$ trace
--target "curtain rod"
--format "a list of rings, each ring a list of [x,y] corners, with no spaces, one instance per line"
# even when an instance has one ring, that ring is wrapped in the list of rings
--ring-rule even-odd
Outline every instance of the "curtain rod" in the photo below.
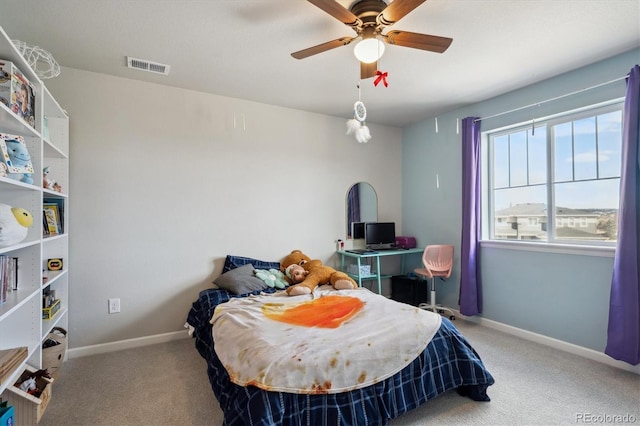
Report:
[[[524,106],[510,110],[502,112],[488,116],[480,118],[474,120],[474,123],[480,121],[496,117],[518,111],[532,107],[541,105],[541,104],[553,101],[567,97],[604,86],[610,84],[626,79],[629,76],[627,75],[602,83],[579,90],[555,97]]]

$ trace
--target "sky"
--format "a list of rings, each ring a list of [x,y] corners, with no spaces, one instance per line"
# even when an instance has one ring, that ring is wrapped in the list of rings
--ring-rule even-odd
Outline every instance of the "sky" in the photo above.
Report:
[[[546,187],[547,177],[547,132],[553,143],[553,154],[554,189],[555,205],[563,207],[585,209],[618,209],[619,178],[621,166],[621,151],[622,115],[620,110],[597,115],[593,114],[573,121],[551,122],[547,125],[537,126],[534,132],[531,127],[494,137],[494,188],[504,188],[494,191],[494,205],[497,210],[524,203],[547,203]]]

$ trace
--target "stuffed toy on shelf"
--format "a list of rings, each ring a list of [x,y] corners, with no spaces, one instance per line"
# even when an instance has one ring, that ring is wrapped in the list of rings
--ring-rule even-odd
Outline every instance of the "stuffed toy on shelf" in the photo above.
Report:
[[[54,181],[49,177],[50,172],[50,168],[51,167],[47,166],[43,168],[43,188],[53,190],[54,185]]]
[[[33,218],[30,212],[23,208],[14,207],[4,204],[0,204],[0,247],[4,247],[13,245],[19,243],[27,237],[28,229],[33,223]]]
[[[25,183],[30,184],[34,183],[32,176],[33,170],[31,158],[26,145],[19,140],[7,139],[5,143],[10,163],[13,167],[26,169],[24,173],[16,172],[8,173],[7,176]],[[12,171],[10,167],[8,171]]]

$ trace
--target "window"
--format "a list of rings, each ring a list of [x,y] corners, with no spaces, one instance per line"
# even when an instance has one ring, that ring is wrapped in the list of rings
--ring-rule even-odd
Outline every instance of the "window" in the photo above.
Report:
[[[486,226],[484,237],[493,240],[519,240],[592,245],[597,244],[614,245],[617,237],[617,224],[621,162],[622,130],[622,102],[604,107],[589,109],[535,122],[535,129],[532,124],[522,125],[487,133],[483,150],[488,166],[485,172],[484,199],[488,201],[485,208]]]

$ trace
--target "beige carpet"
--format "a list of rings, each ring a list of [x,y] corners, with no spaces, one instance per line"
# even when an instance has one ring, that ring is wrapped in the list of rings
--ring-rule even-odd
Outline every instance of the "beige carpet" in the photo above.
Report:
[[[569,425],[592,424],[640,424],[640,376],[468,322],[459,319],[454,322],[479,353],[496,382],[488,392],[493,401],[486,403],[476,402],[451,392],[427,402],[417,409],[391,421],[391,425],[447,424],[452,425]],[[64,364],[61,377],[53,386],[53,398],[41,421],[40,426],[143,425],[221,425],[223,418],[206,376],[206,364],[197,352],[191,338],[167,343],[70,360]]]

